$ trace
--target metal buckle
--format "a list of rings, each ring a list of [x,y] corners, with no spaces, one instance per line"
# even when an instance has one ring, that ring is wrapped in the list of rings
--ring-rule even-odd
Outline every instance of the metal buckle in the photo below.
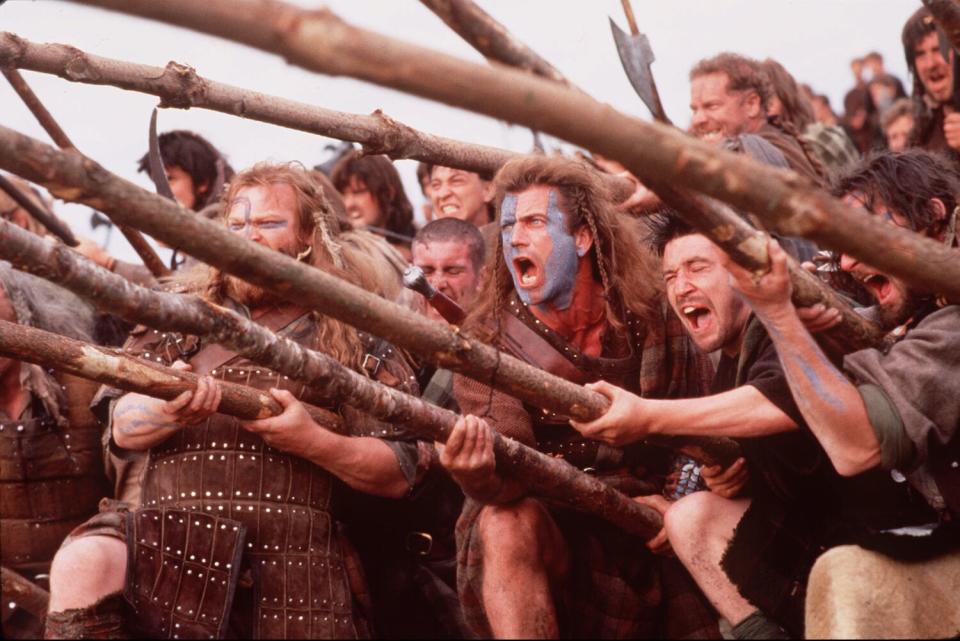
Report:
[[[380,368],[382,362],[381,359],[369,353],[366,353],[362,362],[362,368],[368,372],[371,377],[376,375]]]
[[[433,542],[432,535],[426,532],[416,531],[411,531],[406,534],[405,545],[408,552],[423,557],[428,556],[432,550]]]

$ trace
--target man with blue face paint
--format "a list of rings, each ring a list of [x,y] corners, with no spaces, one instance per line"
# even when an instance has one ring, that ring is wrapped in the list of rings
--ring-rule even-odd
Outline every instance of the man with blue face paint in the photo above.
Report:
[[[673,454],[645,447],[615,448],[583,437],[569,426],[566,417],[548,413],[475,381],[456,376],[453,389],[463,413],[441,453],[441,460],[468,497],[458,525],[458,587],[465,619],[476,635],[490,637],[622,637],[719,638],[715,617],[677,561],[648,553],[643,541],[589,517],[544,504],[498,471],[491,449],[494,429],[611,482],[655,509],[666,510],[662,479],[672,466]],[[508,162],[495,177],[500,247],[491,252],[490,274],[463,329],[531,364],[578,384],[611,379],[644,396],[667,397],[698,394],[709,380],[710,370],[662,299],[658,284],[656,258],[647,250],[637,222],[618,213],[597,172],[584,162],[557,157],[529,156]],[[665,535],[646,543],[654,551],[664,551]]]

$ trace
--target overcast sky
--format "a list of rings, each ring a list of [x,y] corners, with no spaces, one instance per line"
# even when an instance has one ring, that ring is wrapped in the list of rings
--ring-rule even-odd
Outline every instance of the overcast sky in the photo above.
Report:
[[[853,84],[848,61],[873,49],[882,52],[888,69],[909,85],[899,37],[904,20],[921,4],[912,0],[726,0],[671,2],[632,0],[640,29],[648,35],[657,58],[653,68],[668,115],[682,127],[689,120],[687,72],[696,61],[724,50],[777,59],[801,81],[828,95],[836,111],[842,111],[842,97]],[[358,81],[314,74],[286,64],[280,57],[198,33],[56,0],[9,0],[0,6],[0,28],[36,42],[66,43],[97,55],[162,67],[171,59],[194,67],[203,77],[346,112],[369,113],[379,108],[392,117],[424,131],[520,151],[528,151],[533,140],[526,129]],[[621,69],[606,16],[610,15],[626,29],[619,0],[478,0],[480,5],[581,88],[624,112],[648,116]],[[158,99],[144,94],[69,82],[59,78],[26,71],[22,73],[79,149],[117,174],[152,190],[148,177],[136,173],[136,160],[147,150],[147,121]],[[298,160],[311,166],[325,159],[328,139],[211,111],[166,109],[159,114],[159,131],[183,127],[201,133],[223,151],[237,170],[261,160]],[[348,22],[474,61],[483,59],[416,0],[332,0],[325,4]],[[45,141],[49,139],[6,82],[0,82],[0,123]],[[57,202],[57,212],[79,233],[103,242],[105,230],[89,230],[90,208]],[[398,166],[415,209],[422,199],[414,177],[415,161],[399,161]],[[136,256],[119,233],[113,233],[108,250],[121,258]],[[295,4],[313,8],[325,3],[301,0]]]

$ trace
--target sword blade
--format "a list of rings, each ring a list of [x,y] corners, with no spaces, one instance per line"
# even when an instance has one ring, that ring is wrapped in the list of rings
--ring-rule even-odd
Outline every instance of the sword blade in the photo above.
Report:
[[[149,175],[155,186],[158,194],[175,201],[173,193],[168,181],[160,152],[157,130],[157,109],[153,108],[149,128],[149,136],[148,163]]]

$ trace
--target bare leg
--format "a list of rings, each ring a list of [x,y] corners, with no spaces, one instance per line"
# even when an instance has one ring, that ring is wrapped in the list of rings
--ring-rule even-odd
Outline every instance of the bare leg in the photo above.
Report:
[[[507,506],[486,506],[479,517],[478,526],[483,546],[484,561],[482,585],[482,598],[493,635],[497,638],[559,638],[559,630],[551,585],[564,576],[569,568],[566,545],[556,525],[544,506],[535,500],[525,499]]]
[[[77,539],[59,551],[53,560],[50,576],[51,589],[49,611],[56,612],[93,606],[105,596],[123,591],[126,572],[127,558],[126,544],[118,539],[106,536],[89,536]]]
[[[665,515],[665,525],[672,548],[717,611],[734,627],[758,609],[744,599],[721,567],[721,560],[737,526],[750,504],[748,499],[726,499],[709,492],[697,492],[681,499],[672,505]]]

